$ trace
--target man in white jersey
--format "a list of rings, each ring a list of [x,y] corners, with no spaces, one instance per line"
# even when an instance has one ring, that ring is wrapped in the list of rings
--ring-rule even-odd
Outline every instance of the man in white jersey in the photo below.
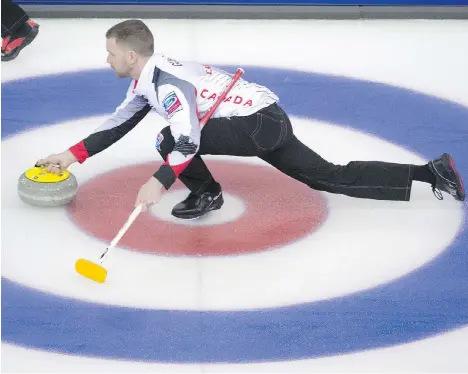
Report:
[[[465,194],[462,181],[449,154],[444,154],[424,165],[401,164],[375,161],[352,161],[345,165],[335,165],[325,160],[298,140],[294,134],[289,118],[278,104],[279,98],[267,88],[241,79],[235,85],[204,127],[200,128],[199,120],[209,110],[231,80],[231,75],[217,68],[193,62],[181,62],[154,52],[153,35],[144,23],[138,20],[128,20],[115,25],[106,32],[106,40],[108,55],[107,61],[119,77],[133,77],[125,99],[109,119],[83,140],[61,153],[52,155],[37,162],[51,172],[60,172],[75,162],[83,163],[88,157],[94,156],[119,140],[139,123],[150,110],[154,110],[169,123],[157,136],[156,147],[165,161],[139,190],[134,205],[142,203],[145,210],[151,205],[158,202],[165,191],[179,178],[190,191],[188,197],[173,208],[172,214],[178,218],[187,219],[197,218],[212,210],[221,208],[223,201],[221,185],[214,179],[201,156],[205,154],[241,156],[257,156],[289,176],[315,189],[360,198],[401,201],[409,201],[413,181],[429,183],[438,198],[442,199],[441,190],[464,202]]]

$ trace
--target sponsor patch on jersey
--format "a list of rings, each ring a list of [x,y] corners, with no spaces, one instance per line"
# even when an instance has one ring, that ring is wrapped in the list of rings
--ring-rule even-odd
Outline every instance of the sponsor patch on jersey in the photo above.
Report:
[[[161,151],[161,145],[164,139],[164,137],[162,133],[158,133],[156,140],[156,149],[159,151]]]
[[[174,114],[175,113],[183,109],[180,101],[175,92],[170,92],[163,100],[163,106],[168,118],[171,118]]]

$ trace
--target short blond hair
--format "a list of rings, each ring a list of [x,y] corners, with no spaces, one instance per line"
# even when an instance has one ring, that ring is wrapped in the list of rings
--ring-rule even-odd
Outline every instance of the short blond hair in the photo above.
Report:
[[[111,27],[106,33],[106,39],[115,38],[118,44],[122,42],[126,44],[137,53],[144,56],[151,56],[154,52],[154,40],[153,35],[145,23],[140,20],[126,20]]]

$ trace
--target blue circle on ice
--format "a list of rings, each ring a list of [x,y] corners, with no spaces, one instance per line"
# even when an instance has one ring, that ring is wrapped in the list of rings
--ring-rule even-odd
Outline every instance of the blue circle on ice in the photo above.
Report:
[[[328,356],[400,344],[424,338],[468,324],[468,232],[466,219],[455,241],[433,261],[403,277],[375,288],[323,301],[298,304],[293,306],[242,311],[185,311],[140,309],[105,305],[56,296],[27,287],[2,277],[2,340],[6,342],[32,348],[111,359],[175,363],[231,363],[291,360]],[[370,133],[413,150],[429,159],[449,150],[453,156],[461,173],[468,176],[468,148],[463,140],[468,138],[468,109],[455,103],[397,87],[341,77],[270,68],[251,67],[246,70],[246,79],[267,86],[279,95],[282,107],[290,114],[346,126]],[[48,125],[112,112],[122,99],[130,81],[117,79],[111,70],[90,70],[32,78],[4,83],[2,89],[2,139],[41,125]],[[224,67],[232,72],[236,68]]]

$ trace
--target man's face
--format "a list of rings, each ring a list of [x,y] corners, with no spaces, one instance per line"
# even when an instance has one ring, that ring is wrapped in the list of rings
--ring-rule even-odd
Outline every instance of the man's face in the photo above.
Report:
[[[106,40],[106,46],[108,54],[107,61],[119,77],[128,77],[131,70],[132,63],[131,58],[131,53],[122,46],[117,43],[115,38],[110,38]]]

